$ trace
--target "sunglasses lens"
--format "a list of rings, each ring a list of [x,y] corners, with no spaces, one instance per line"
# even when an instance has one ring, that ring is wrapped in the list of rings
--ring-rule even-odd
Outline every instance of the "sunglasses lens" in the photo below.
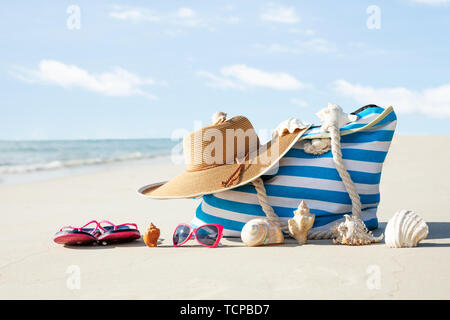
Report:
[[[174,233],[173,241],[175,245],[179,245],[177,244],[184,242],[188,237],[190,233],[190,229],[189,227],[184,225],[181,225],[177,227]]]
[[[197,239],[200,242],[206,245],[211,246],[216,242],[219,234],[219,229],[215,226],[203,226],[198,229],[196,233]]]

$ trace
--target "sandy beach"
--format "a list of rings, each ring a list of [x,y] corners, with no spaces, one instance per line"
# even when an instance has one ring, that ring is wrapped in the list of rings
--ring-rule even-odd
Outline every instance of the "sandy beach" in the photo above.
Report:
[[[199,200],[150,200],[139,196],[135,190],[146,184],[171,178],[184,169],[182,165],[162,164],[114,169],[49,180],[0,187],[0,209],[2,230],[0,252],[0,299],[450,299],[450,149],[450,137],[429,137],[395,136],[384,167],[381,182],[381,201],[378,213],[380,228],[373,232],[377,235],[382,233],[389,218],[399,209],[412,209],[428,222],[430,234],[417,248],[392,249],[385,246],[384,242],[368,246],[354,247],[334,245],[331,240],[312,241],[300,247],[291,238],[282,246],[247,248],[237,239],[222,239],[223,246],[213,249],[197,246],[193,240],[186,247],[172,248],[171,238],[173,230],[178,223],[191,221]],[[142,240],[122,245],[80,247],[64,247],[53,243],[52,237],[59,228],[66,225],[80,226],[91,219],[106,219],[116,223],[135,222],[143,232],[151,221],[162,230],[158,248],[147,248]],[[74,288],[69,285],[71,265],[80,271],[80,288]]]

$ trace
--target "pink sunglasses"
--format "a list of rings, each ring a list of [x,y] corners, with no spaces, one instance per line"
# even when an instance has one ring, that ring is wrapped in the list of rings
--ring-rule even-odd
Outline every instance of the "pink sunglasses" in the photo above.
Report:
[[[184,244],[191,238],[193,234],[198,243],[202,245],[207,247],[214,248],[218,245],[223,234],[223,226],[218,224],[206,224],[194,229],[192,229],[190,225],[186,224],[179,224],[176,228],[173,235],[173,245],[176,247],[180,246]]]

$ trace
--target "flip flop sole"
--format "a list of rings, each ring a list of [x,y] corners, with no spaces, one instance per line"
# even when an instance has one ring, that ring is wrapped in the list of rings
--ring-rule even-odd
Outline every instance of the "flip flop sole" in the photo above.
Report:
[[[58,232],[54,237],[54,242],[58,244],[69,245],[88,245],[96,242],[98,240],[93,236],[91,235],[86,233],[72,232]]]
[[[101,235],[102,236],[98,237],[98,241],[108,243],[118,243],[129,242],[137,239],[140,238],[140,232],[137,230],[113,230],[115,231],[110,231]]]

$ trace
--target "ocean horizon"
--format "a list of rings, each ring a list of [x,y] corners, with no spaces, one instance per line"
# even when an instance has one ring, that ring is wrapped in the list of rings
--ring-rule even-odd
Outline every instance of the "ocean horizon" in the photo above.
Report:
[[[170,157],[173,149],[179,142],[166,138],[155,138],[151,139],[97,139],[63,140],[0,140],[0,185],[37,180],[79,172],[94,171],[107,167],[139,163],[163,157]]]

